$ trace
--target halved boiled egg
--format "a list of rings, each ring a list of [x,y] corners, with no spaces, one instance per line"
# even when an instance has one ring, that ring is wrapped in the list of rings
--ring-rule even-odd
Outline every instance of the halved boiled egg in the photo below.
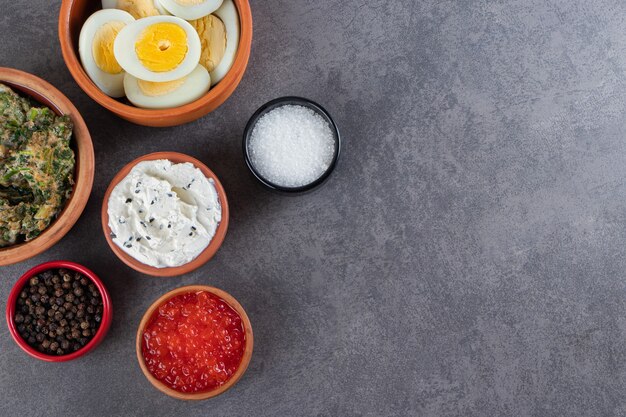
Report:
[[[141,80],[127,73],[124,79],[124,87],[128,100],[136,106],[149,109],[164,109],[178,107],[197,100],[209,91],[211,82],[209,72],[201,65],[197,65],[197,67],[187,76],[177,80],[166,82],[151,82]]]
[[[222,60],[225,54],[227,43],[226,27],[222,20],[212,14],[189,22],[196,30],[200,38],[202,50],[201,51],[200,62],[210,73],[214,70]]]
[[[190,24],[182,19],[172,16],[154,16],[137,20],[123,28],[118,35],[114,44],[114,51],[115,57],[124,70],[139,79],[154,82],[166,82],[180,79],[190,74],[198,65],[201,52],[201,46],[198,34]]]
[[[127,12],[115,9],[98,10],[86,20],[81,30],[79,38],[79,54],[83,67],[88,75],[98,88],[108,95],[116,98],[124,96],[124,73],[123,69],[114,56],[114,42],[120,31],[136,20]]]
[[[102,0],[102,5],[103,9],[118,9],[123,10],[131,14],[134,18],[138,19],[151,16],[164,15],[169,14],[162,6],[158,0]]]
[[[186,20],[194,20],[203,17],[212,13],[220,7],[223,0],[156,0],[160,1],[161,5],[172,14]]]
[[[238,12],[232,0],[224,0],[222,6],[213,13],[224,23],[226,30],[226,48],[223,57],[215,68],[210,72],[212,85],[216,84],[224,78],[231,68],[234,62],[239,45],[240,31],[240,25]]]

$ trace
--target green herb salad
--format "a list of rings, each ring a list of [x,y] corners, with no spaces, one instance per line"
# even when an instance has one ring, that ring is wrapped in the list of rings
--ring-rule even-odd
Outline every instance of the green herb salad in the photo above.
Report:
[[[46,229],[62,210],[72,191],[74,180],[75,155],[70,146],[73,126],[68,116],[58,116],[49,108],[40,106],[20,96],[4,84],[0,84],[0,247],[8,246],[33,239]]]

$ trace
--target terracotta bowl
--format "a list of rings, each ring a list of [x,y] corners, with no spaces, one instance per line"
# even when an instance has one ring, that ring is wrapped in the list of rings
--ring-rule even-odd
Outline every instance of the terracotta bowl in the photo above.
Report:
[[[102,225],[106,240],[113,251],[124,263],[139,272],[153,276],[171,277],[188,273],[202,266],[212,258],[223,243],[228,228],[229,218],[229,207],[225,191],[218,178],[208,167],[198,160],[185,154],[174,152],[157,152],[140,157],[128,164],[114,177],[105,194],[101,213]],[[119,182],[126,177],[133,167],[140,162],[160,159],[167,159],[174,163],[183,163],[188,162],[201,170],[206,177],[213,180],[217,191],[222,210],[222,219],[211,242],[199,256],[190,262],[178,267],[156,268],[145,264],[135,259],[122,250],[111,238],[111,230],[109,226],[108,201],[112,191]]]
[[[165,294],[155,301],[148,309],[144,315],[139,325],[136,337],[136,352],[138,361],[142,371],[151,384],[160,391],[174,398],[185,400],[204,400],[214,397],[223,393],[235,385],[238,380],[243,376],[250,362],[253,350],[253,334],[250,321],[244,309],[237,301],[234,297],[222,290],[210,286],[198,285],[192,285],[179,288]],[[148,370],[145,364],[142,352],[142,342],[144,330],[156,309],[167,300],[175,296],[196,291],[205,291],[215,295],[223,300],[238,313],[242,320],[246,337],[244,353],[239,367],[233,376],[222,386],[214,390],[206,392],[190,394],[177,391],[170,388],[154,377]]]
[[[73,77],[82,89],[94,100],[120,117],[136,124],[159,127],[179,125],[193,121],[216,109],[229,98],[241,81],[249,60],[253,31],[251,10],[248,0],[233,0],[239,14],[241,31],[239,47],[232,67],[226,76],[203,97],[189,104],[176,108],[160,110],[141,109],[130,104],[125,100],[117,100],[109,97],[100,91],[97,86],[93,83],[82,67],[78,53],[78,38],[83,24],[91,14],[101,8],[101,2],[94,0],[62,0],[59,18],[59,37],[64,60]]]
[[[95,166],[93,145],[90,134],[82,117],[72,103],[61,92],[45,81],[33,75],[18,70],[0,67],[0,81],[24,96],[29,96],[37,102],[50,108],[58,115],[64,114],[69,116],[74,125],[72,147],[76,155],[75,178],[75,185],[71,196],[66,203],[65,207],[54,222],[36,238],[28,242],[0,249],[0,266],[13,264],[35,256],[47,250],[61,239],[74,225],[82,213],[87,203],[92,188]]]
[[[97,275],[85,267],[76,263],[67,261],[52,261],[36,266],[28,271],[18,279],[11,292],[7,303],[6,314],[6,318],[11,335],[15,341],[26,353],[35,358],[49,362],[63,362],[72,360],[85,355],[94,349],[100,344],[106,335],[110,327],[112,320],[112,306],[110,297],[104,285]],[[82,348],[72,353],[60,356],[45,354],[30,346],[22,337],[19,333],[14,319],[17,300],[22,290],[29,280],[33,277],[48,270],[62,268],[78,272],[93,282],[97,288],[102,298],[103,304],[103,309],[102,320],[96,333],[90,341]]]

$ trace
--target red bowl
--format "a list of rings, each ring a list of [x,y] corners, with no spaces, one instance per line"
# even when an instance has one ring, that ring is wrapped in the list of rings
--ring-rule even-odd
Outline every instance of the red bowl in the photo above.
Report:
[[[63,362],[73,360],[86,354],[92,350],[102,341],[109,329],[112,319],[112,307],[110,297],[104,285],[97,275],[87,268],[74,262],[64,261],[53,261],[41,264],[31,269],[20,277],[10,292],[6,309],[6,319],[11,335],[20,348],[33,357],[48,362]],[[103,301],[103,307],[102,320],[96,333],[92,339],[82,348],[72,353],[60,356],[50,355],[40,352],[32,347],[20,336],[14,319],[17,300],[21,291],[29,279],[47,270],[65,268],[66,269],[78,272],[92,281],[98,289]]]

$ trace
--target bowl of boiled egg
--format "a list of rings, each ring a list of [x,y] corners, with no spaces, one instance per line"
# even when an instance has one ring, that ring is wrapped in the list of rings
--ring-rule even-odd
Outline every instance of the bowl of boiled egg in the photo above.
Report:
[[[82,89],[99,104],[128,121],[147,126],[173,126],[193,121],[216,109],[228,99],[241,81],[249,59],[252,37],[252,20],[249,0],[62,0],[59,20],[59,34],[64,60],[73,77]]]

